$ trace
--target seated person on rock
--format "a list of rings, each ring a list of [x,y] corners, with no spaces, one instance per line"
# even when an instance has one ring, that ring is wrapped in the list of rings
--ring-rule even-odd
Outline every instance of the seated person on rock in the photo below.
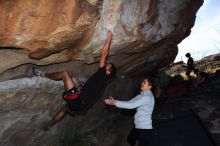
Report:
[[[115,75],[116,71],[114,64],[110,63],[106,63],[106,61],[108,54],[110,45],[112,38],[112,33],[109,29],[107,32],[107,39],[102,49],[101,56],[99,64],[99,68],[87,81],[82,87],[81,91],[79,92],[75,86],[71,76],[70,75],[67,71],[56,72],[52,73],[45,73],[40,70],[36,68],[33,68],[33,73],[37,76],[48,78],[54,80],[63,80],[65,92],[63,94],[63,98],[66,102],[66,105],[59,110],[52,119],[44,128],[44,130],[47,130],[62,119],[67,113],[71,115],[73,115],[77,113],[85,113],[94,103],[100,95],[100,91],[102,91],[107,85],[107,81],[113,77]],[[83,83],[78,80],[77,81],[82,85],[82,84]]]

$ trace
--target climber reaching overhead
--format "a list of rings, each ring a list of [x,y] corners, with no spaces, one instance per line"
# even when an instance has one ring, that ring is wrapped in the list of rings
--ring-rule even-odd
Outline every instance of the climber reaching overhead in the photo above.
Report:
[[[77,113],[85,113],[95,102],[100,95],[100,91],[102,91],[107,85],[107,81],[111,78],[116,74],[116,69],[113,63],[106,63],[106,61],[108,54],[112,37],[112,33],[109,29],[107,32],[107,39],[103,47],[101,52],[101,56],[98,70],[89,78],[85,84],[78,80],[76,81],[81,85],[83,85],[80,92],[79,92],[75,86],[71,76],[67,71],[56,72],[52,73],[45,73],[40,70],[36,68],[33,68],[33,74],[37,76],[43,77],[54,80],[63,80],[65,92],[63,94],[63,98],[66,102],[66,105],[58,111],[52,119],[44,128],[44,130],[47,130],[62,119],[67,113],[71,115],[73,115]]]

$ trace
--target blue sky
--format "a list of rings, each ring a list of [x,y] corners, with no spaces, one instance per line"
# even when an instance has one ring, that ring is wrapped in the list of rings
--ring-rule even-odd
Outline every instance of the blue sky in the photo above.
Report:
[[[192,29],[190,36],[189,36],[182,41],[178,46],[179,48],[179,52],[176,58],[175,62],[183,60],[185,63],[187,59],[184,55],[188,52],[191,53],[191,54],[194,59],[194,60],[198,60],[204,57],[205,56],[213,54],[218,53],[220,52],[220,0],[204,0],[203,4],[200,8],[196,15],[196,19],[195,24]]]

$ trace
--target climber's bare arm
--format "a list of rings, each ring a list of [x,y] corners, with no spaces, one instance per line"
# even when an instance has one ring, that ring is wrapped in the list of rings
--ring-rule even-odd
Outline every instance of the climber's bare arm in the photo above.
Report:
[[[108,30],[107,33],[107,39],[102,49],[100,61],[100,65],[99,66],[100,68],[105,66],[106,61],[108,54],[111,42],[112,38],[112,34],[111,30]]]

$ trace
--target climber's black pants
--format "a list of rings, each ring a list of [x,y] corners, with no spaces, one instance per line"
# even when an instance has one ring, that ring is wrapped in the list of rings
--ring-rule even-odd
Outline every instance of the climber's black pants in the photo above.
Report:
[[[150,144],[150,140],[152,135],[152,129],[139,129],[133,128],[130,132],[127,138],[128,144],[129,142],[130,146],[134,146],[136,143],[137,140],[138,142],[138,146],[148,146]]]

